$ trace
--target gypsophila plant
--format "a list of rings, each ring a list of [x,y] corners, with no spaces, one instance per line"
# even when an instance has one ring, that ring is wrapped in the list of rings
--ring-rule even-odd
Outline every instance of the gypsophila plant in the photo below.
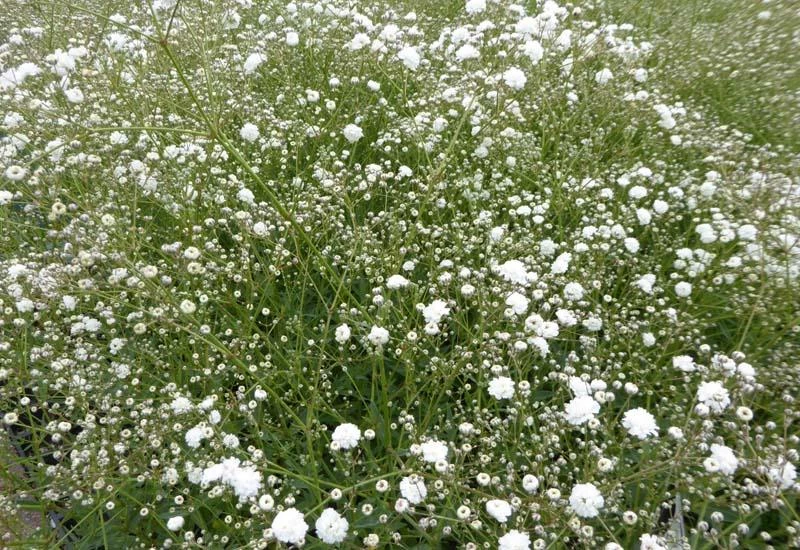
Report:
[[[799,546],[800,384],[800,104],[800,14],[793,0],[699,2],[447,0],[309,0],[6,0],[0,9],[0,408],[8,445],[0,505],[7,516],[22,508],[48,514],[39,529],[11,540],[35,548],[498,548],[505,550],[560,548],[787,548]]]

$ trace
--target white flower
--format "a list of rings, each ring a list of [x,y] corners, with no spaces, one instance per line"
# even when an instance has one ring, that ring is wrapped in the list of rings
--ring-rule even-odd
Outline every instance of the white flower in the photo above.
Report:
[[[670,437],[676,440],[680,440],[684,438],[683,430],[680,428],[675,426],[671,426],[668,430],[667,432]]]
[[[438,324],[442,319],[444,317],[449,314],[450,310],[445,301],[437,299],[430,304],[424,307],[422,311],[423,316],[427,324]]]
[[[407,46],[400,50],[397,55],[398,59],[402,61],[405,66],[411,70],[416,70],[420,64],[421,60],[420,56],[416,48],[411,46]]]
[[[640,538],[640,550],[667,550],[667,547],[661,544],[659,539],[657,536],[649,534],[643,534]]]
[[[274,505],[274,500],[272,496],[268,494],[264,494],[258,498],[258,506],[261,510],[265,511],[269,511],[273,509]]]
[[[473,14],[482,13],[486,8],[486,0],[468,0],[465,7],[467,13],[471,15]]]
[[[398,498],[395,503],[394,509],[398,513],[402,514],[408,511],[410,507],[409,501],[405,498]]]
[[[346,324],[341,324],[336,328],[335,333],[335,340],[340,344],[344,344],[350,339],[351,333],[350,327]]]
[[[736,414],[739,419],[747,422],[748,421],[752,420],[753,416],[752,410],[748,407],[743,406],[739,406],[736,410]]]
[[[602,321],[599,317],[591,316],[586,319],[582,323],[585,328],[589,331],[596,332],[602,329]]]
[[[265,56],[259,53],[253,53],[248,56],[243,66],[244,72],[248,75],[253,74],[262,63],[266,60]]]
[[[362,49],[370,44],[371,40],[368,34],[362,33],[358,33],[351,39],[347,46],[351,51],[357,51]]]
[[[532,314],[525,319],[525,330],[529,332],[535,332],[537,336],[546,339],[551,339],[557,337],[560,331],[558,324],[552,321],[544,321],[540,315],[536,314]]]
[[[84,102],[85,97],[83,93],[80,89],[76,88],[72,88],[64,90],[64,94],[66,98],[70,103],[77,104]]]
[[[589,395],[582,395],[574,398],[565,405],[565,417],[568,423],[572,425],[580,425],[594,418],[600,410],[600,404]]]
[[[597,463],[599,471],[604,472],[604,473],[609,472],[614,469],[614,461],[604,457],[599,459]]]
[[[572,43],[572,39],[573,31],[568,29],[563,30],[555,40],[555,44],[561,51],[565,51],[569,49]]]
[[[685,298],[690,296],[692,291],[692,285],[687,282],[683,281],[676,284],[674,288],[677,296],[680,297]]]
[[[719,471],[719,463],[712,457],[707,457],[703,462],[705,469],[710,473],[714,473]]]
[[[349,525],[348,521],[332,508],[325,508],[315,523],[315,527],[318,538],[327,544],[337,544],[345,540],[348,533]]]
[[[517,292],[512,292],[506,299],[506,303],[512,311],[516,314],[524,314],[527,310],[529,306],[529,300],[523,295]]]
[[[523,88],[527,82],[527,78],[523,71],[516,67],[512,67],[503,72],[503,80],[506,85],[515,90],[519,90]]]
[[[419,504],[427,497],[427,489],[423,479],[416,475],[403,477],[399,484],[399,488],[402,496],[412,504]]]
[[[604,498],[596,486],[590,483],[576,484],[572,490],[569,499],[569,503],[572,508],[579,517],[588,518],[596,517],[604,504]]]
[[[570,327],[576,325],[578,321],[574,314],[569,310],[561,308],[556,311],[556,317],[561,325],[565,327]]]
[[[203,427],[199,426],[195,426],[186,431],[185,437],[185,441],[187,445],[191,448],[195,449],[200,447],[202,441],[206,436],[206,431]]]
[[[287,45],[292,46],[297,46],[299,43],[299,37],[298,33],[294,32],[287,32],[286,35],[285,40]]]
[[[27,172],[25,168],[18,165],[10,165],[5,171],[5,177],[13,181],[21,181],[26,176]]]
[[[716,413],[720,413],[730,405],[730,399],[728,390],[719,382],[714,381],[712,382],[702,382],[697,391],[697,400],[702,404],[708,407],[709,410]]]
[[[515,395],[515,385],[513,380],[507,377],[501,376],[493,379],[489,382],[488,393],[497,400],[510,399]]]
[[[742,362],[736,368],[736,372],[743,377],[748,378],[752,378],[756,376],[756,372],[752,365],[748,363]]]
[[[640,248],[640,242],[635,238],[629,237],[624,239],[623,243],[625,247],[630,253],[634,254],[638,252]]]
[[[589,383],[588,383],[579,377],[575,376],[571,376],[569,379],[569,386],[575,397],[582,396],[592,396],[592,389]]]
[[[251,190],[247,188],[243,188],[238,191],[237,195],[237,199],[247,204],[254,204],[255,196]]]
[[[389,333],[387,329],[373,325],[370,332],[367,337],[369,342],[376,346],[382,346],[389,342]]]
[[[241,16],[234,10],[229,10],[224,13],[222,20],[222,25],[224,29],[230,30],[238,28],[241,22]]]
[[[691,372],[696,370],[695,362],[692,357],[685,355],[673,357],[672,364],[673,362],[673,367],[678,369],[684,372]]]
[[[298,544],[303,540],[308,530],[308,526],[304,520],[304,515],[293,507],[291,507],[278,513],[273,520],[271,526],[275,538],[281,542],[287,543]]]
[[[263,222],[256,222],[253,226],[253,233],[260,237],[265,237],[268,233],[268,226]]]
[[[343,134],[347,141],[351,143],[355,143],[363,137],[363,130],[358,126],[354,124],[348,124],[343,130]]]
[[[659,429],[652,414],[642,408],[637,408],[626,411],[622,420],[622,424],[629,434],[641,439],[645,439],[650,436],[657,436]]]
[[[657,199],[652,203],[652,208],[655,213],[661,215],[665,213],[669,210],[669,204],[663,200]]]
[[[529,550],[531,542],[528,534],[519,531],[515,529],[513,529],[498,539],[498,550]]]
[[[220,463],[208,467],[203,470],[200,479],[201,483],[221,482],[231,487],[240,500],[245,500],[256,495],[260,491],[262,484],[262,475],[252,466],[240,466],[240,460],[234,457],[230,457],[225,459]]]
[[[258,127],[254,124],[250,123],[246,123],[241,127],[240,132],[240,137],[244,140],[249,142],[253,142],[258,139],[259,135],[259,131]]]
[[[648,189],[640,185],[635,185],[628,190],[628,195],[633,199],[637,200],[643,198],[648,195]]]
[[[439,461],[447,459],[449,449],[446,443],[435,440],[427,441],[420,445],[422,453],[423,461],[431,463],[435,463]]]
[[[541,44],[538,40],[529,40],[523,45],[522,49],[522,53],[528,57],[533,65],[538,64],[544,56],[544,52],[543,48]]]
[[[716,462],[717,470],[718,471],[726,475],[732,475],[736,470],[738,468],[739,462],[732,449],[724,445],[712,444],[710,447],[711,454],[710,458]]]
[[[41,69],[35,63],[27,62],[16,67],[0,73],[0,91],[12,89],[21,84],[30,76],[34,76],[41,73]]]
[[[527,286],[530,284],[529,279],[529,275],[525,266],[520,260],[509,260],[495,268],[496,272],[503,278],[508,281],[523,286]]]
[[[769,478],[781,489],[785,490],[790,488],[793,486],[797,476],[796,468],[793,463],[792,463],[787,460],[773,467],[769,468],[768,473]]]
[[[501,523],[505,523],[512,513],[512,507],[507,501],[499,499],[494,499],[487,501],[485,506],[488,514]]]
[[[386,284],[387,288],[393,290],[405,287],[411,283],[406,278],[398,274],[396,274],[391,276],[387,279]]]
[[[351,423],[343,423],[335,428],[332,434],[332,442],[336,443],[340,449],[348,450],[357,446],[361,438],[361,430],[355,425]]]
[[[262,484],[262,477],[261,473],[256,471],[253,467],[242,467],[237,469],[232,475],[228,483],[233,490],[235,495],[241,500],[245,500],[249,498],[257,495],[261,488]]]
[[[757,228],[751,224],[744,224],[737,229],[737,233],[738,237],[742,240],[751,241],[755,240],[758,233]]]
[[[233,434],[225,434],[223,438],[223,445],[227,448],[239,448],[240,442],[237,436]]]
[[[176,396],[170,404],[170,408],[171,408],[174,414],[183,414],[191,411],[194,407],[192,403],[188,398],[181,396]]]
[[[577,301],[582,299],[584,295],[584,288],[579,283],[575,282],[571,282],[565,285],[563,293],[566,299],[572,301]]]
[[[167,528],[171,531],[179,531],[183,528],[185,521],[182,516],[173,516],[168,519],[167,524]]]
[[[455,53],[456,59],[459,61],[464,61],[470,59],[476,59],[480,57],[480,53],[478,49],[473,46],[469,44],[463,44]]]
[[[518,33],[528,35],[536,33],[541,29],[541,20],[528,16],[519,20],[515,25],[515,31]]]
[[[505,234],[505,228],[501,226],[498,226],[491,229],[489,233],[489,236],[492,242],[500,242],[503,238]]]
[[[556,274],[561,274],[566,273],[569,267],[570,262],[572,258],[571,253],[564,253],[560,254],[552,264],[551,267],[551,273]]]
[[[531,474],[528,474],[523,477],[522,482],[523,487],[525,491],[529,493],[533,493],[537,491],[540,485],[539,481],[537,477]]]
[[[598,71],[595,75],[595,82],[600,85],[604,85],[610,81],[613,77],[613,74],[610,69],[606,68],[601,69],[603,70]]]

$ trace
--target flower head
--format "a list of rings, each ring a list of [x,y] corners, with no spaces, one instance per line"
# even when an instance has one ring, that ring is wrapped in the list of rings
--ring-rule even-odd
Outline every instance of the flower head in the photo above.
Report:
[[[512,379],[503,376],[499,376],[490,381],[488,390],[490,395],[496,399],[500,400],[513,398],[515,391],[515,385]]]
[[[271,525],[275,538],[281,542],[295,544],[301,543],[304,539],[308,530],[308,526],[304,519],[304,515],[295,508],[291,507],[278,513],[273,520]]]
[[[399,484],[399,488],[402,496],[409,502],[416,505],[424,501],[427,495],[427,488],[422,477],[415,475],[403,477]]]
[[[627,411],[623,416],[622,423],[623,427],[627,430],[629,434],[641,439],[645,439],[650,436],[657,436],[659,429],[652,414],[642,408],[636,408]]]
[[[343,542],[347,536],[349,527],[349,522],[336,511],[332,508],[325,508],[315,523],[315,527],[318,538],[327,544],[337,544]]]
[[[576,484],[572,490],[569,499],[569,503],[572,508],[579,517],[588,518],[596,517],[599,513],[599,510],[603,508],[604,502],[604,498],[596,486],[590,483]]]
[[[488,514],[501,523],[505,523],[512,514],[512,507],[507,501],[499,499],[494,499],[487,501],[485,506]]]
[[[351,449],[357,446],[361,438],[361,430],[355,425],[351,423],[343,423],[335,428],[332,434],[332,442],[336,443],[340,449],[346,450]]]
[[[572,425],[581,425],[595,417],[600,411],[600,405],[591,395],[579,395],[567,403],[565,407],[565,417],[568,423]]]

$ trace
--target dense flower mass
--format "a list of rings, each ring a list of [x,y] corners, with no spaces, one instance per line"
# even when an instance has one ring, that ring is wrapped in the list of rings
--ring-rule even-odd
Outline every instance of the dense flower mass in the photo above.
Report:
[[[10,546],[96,548],[498,548],[506,550],[557,548],[788,548],[800,546],[797,469],[800,459],[800,158],[796,85],[800,71],[800,15],[790,1],[707,0],[686,11],[667,0],[586,2],[479,0],[412,2],[396,0],[146,0],[141,2],[8,0],[0,5],[0,408],[4,518],[21,508],[47,511],[43,528]]]
[[[510,530],[509,532],[499,538],[498,543],[498,550],[529,550],[531,546],[530,536],[526,533],[515,530]]]
[[[636,408],[625,412],[623,416],[622,423],[623,427],[627,430],[629,434],[640,439],[645,439],[649,437],[658,435],[659,429],[652,414],[642,408]]]
[[[285,543],[299,544],[304,540],[308,527],[304,520],[304,515],[294,508],[289,508],[278,513],[272,521],[272,530],[275,537],[278,540]]]
[[[403,478],[399,483],[399,490],[404,499],[413,505],[422,503],[427,496],[427,488],[425,484],[424,479],[415,474]]]
[[[581,517],[588,518],[596,517],[599,513],[604,504],[604,498],[596,486],[590,483],[582,483],[574,486],[570,494],[569,503],[576,514]]]
[[[346,450],[351,449],[357,446],[362,436],[361,430],[356,425],[349,423],[344,423],[335,428],[332,434],[332,444],[334,444],[340,449]]]
[[[499,499],[488,500],[486,504],[486,512],[494,519],[501,523],[506,523],[512,513],[512,509],[510,504],[507,501]]]
[[[315,527],[317,535],[322,542],[329,544],[337,544],[343,542],[347,536],[350,523],[335,510],[331,508],[325,508],[315,523]]]

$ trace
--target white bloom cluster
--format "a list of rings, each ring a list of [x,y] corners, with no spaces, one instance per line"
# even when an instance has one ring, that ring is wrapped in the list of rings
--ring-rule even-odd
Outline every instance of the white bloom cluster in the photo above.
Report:
[[[796,77],[800,69],[797,11],[786,1],[753,10],[746,0],[712,0],[688,11],[654,0],[643,10],[624,10],[626,2],[329,0],[314,2],[70,0],[70,11],[41,9],[54,3],[11,1],[0,4],[0,420],[20,456],[6,456],[10,472],[22,467],[28,475],[4,478],[4,513],[33,498],[64,517],[78,547],[96,539],[90,510],[101,510],[108,544],[120,547],[397,547],[535,549],[549,548],[800,547],[800,523],[791,509],[798,492],[800,389],[800,209]],[[674,536],[682,513],[685,541]]]
[[[242,466],[240,459],[233,457],[224,459],[222,462],[209,466],[203,470],[199,481],[203,484],[208,484],[219,482],[229,486],[234,492],[236,496],[243,500],[256,496],[262,488],[262,474],[256,470],[254,466]]]

